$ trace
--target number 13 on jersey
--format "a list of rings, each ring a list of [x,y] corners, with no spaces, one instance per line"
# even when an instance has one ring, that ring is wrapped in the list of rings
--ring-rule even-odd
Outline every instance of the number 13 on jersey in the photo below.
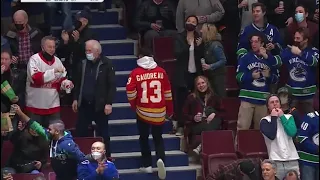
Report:
[[[153,80],[148,83],[147,81],[142,82],[141,84],[142,92],[141,103],[149,103],[149,102],[153,103],[157,103],[161,102],[162,98],[161,86],[161,82],[158,80]],[[149,98],[148,96],[149,94]]]

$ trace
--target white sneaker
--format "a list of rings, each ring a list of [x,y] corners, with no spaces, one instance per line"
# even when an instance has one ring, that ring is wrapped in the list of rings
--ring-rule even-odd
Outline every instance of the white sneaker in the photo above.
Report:
[[[178,136],[182,136],[183,134],[183,128],[179,127],[179,129],[178,127],[175,135]]]
[[[158,176],[160,180],[165,180],[166,176],[166,169],[163,161],[161,160],[163,159],[158,159],[157,164],[158,172]]]
[[[142,172],[147,173],[153,173],[152,167],[150,166],[148,167],[141,167],[138,169]]]
[[[193,149],[193,152],[196,154],[194,155],[199,155],[201,151],[201,146],[202,148],[201,143],[198,147],[197,145],[197,148]]]

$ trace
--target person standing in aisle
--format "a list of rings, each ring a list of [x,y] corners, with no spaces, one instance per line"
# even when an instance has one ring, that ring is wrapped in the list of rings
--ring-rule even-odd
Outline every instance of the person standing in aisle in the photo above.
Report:
[[[155,146],[157,159],[158,175],[160,179],[165,179],[166,175],[165,164],[164,166],[165,156],[164,143],[162,137],[162,126],[165,122],[165,115],[172,117],[173,109],[171,86],[167,75],[164,69],[158,66],[151,55],[145,49],[142,53],[137,61],[138,67],[131,72],[126,87],[127,96],[132,109],[137,112],[137,124],[140,137],[139,139],[142,157],[142,164],[141,171],[147,173],[152,173],[152,157],[148,141],[149,133],[150,126]]]
[[[86,59],[85,59],[80,62],[74,77],[75,87],[73,95],[73,102],[72,107],[74,112],[78,112],[78,118],[76,126],[76,135],[82,137],[88,137],[88,127],[92,122],[94,120],[97,126],[97,135],[103,137],[106,148],[106,153],[107,157],[111,157],[110,150],[110,139],[108,129],[108,117],[112,112],[112,106],[113,98],[115,95],[116,90],[115,79],[115,74],[111,60],[103,56],[101,46],[99,42],[95,40],[88,40],[85,44]]]

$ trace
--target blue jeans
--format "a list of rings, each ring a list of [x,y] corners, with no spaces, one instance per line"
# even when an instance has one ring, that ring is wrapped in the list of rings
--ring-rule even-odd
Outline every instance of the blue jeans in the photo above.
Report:
[[[309,166],[302,164],[300,164],[301,178],[303,180],[318,180],[319,178],[319,167],[313,166]]]
[[[69,30],[73,28],[72,16],[71,7],[71,3],[61,3],[61,9],[64,15],[64,20],[63,25],[62,25],[64,30]],[[55,3],[47,3],[47,7],[49,7],[48,13],[50,13],[47,18],[50,18],[46,20],[51,26],[53,25],[56,13],[57,5],[59,4]]]

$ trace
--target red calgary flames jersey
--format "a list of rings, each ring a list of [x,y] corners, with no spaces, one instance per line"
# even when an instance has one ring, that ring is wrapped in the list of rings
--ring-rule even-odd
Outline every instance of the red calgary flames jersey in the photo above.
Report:
[[[152,124],[163,124],[165,120],[165,115],[171,116],[173,113],[173,106],[172,99],[171,86],[167,75],[164,69],[158,66],[153,69],[144,69],[140,67],[137,68],[132,71],[128,79],[126,87],[127,96],[130,103],[132,109],[136,112],[140,119]]]

